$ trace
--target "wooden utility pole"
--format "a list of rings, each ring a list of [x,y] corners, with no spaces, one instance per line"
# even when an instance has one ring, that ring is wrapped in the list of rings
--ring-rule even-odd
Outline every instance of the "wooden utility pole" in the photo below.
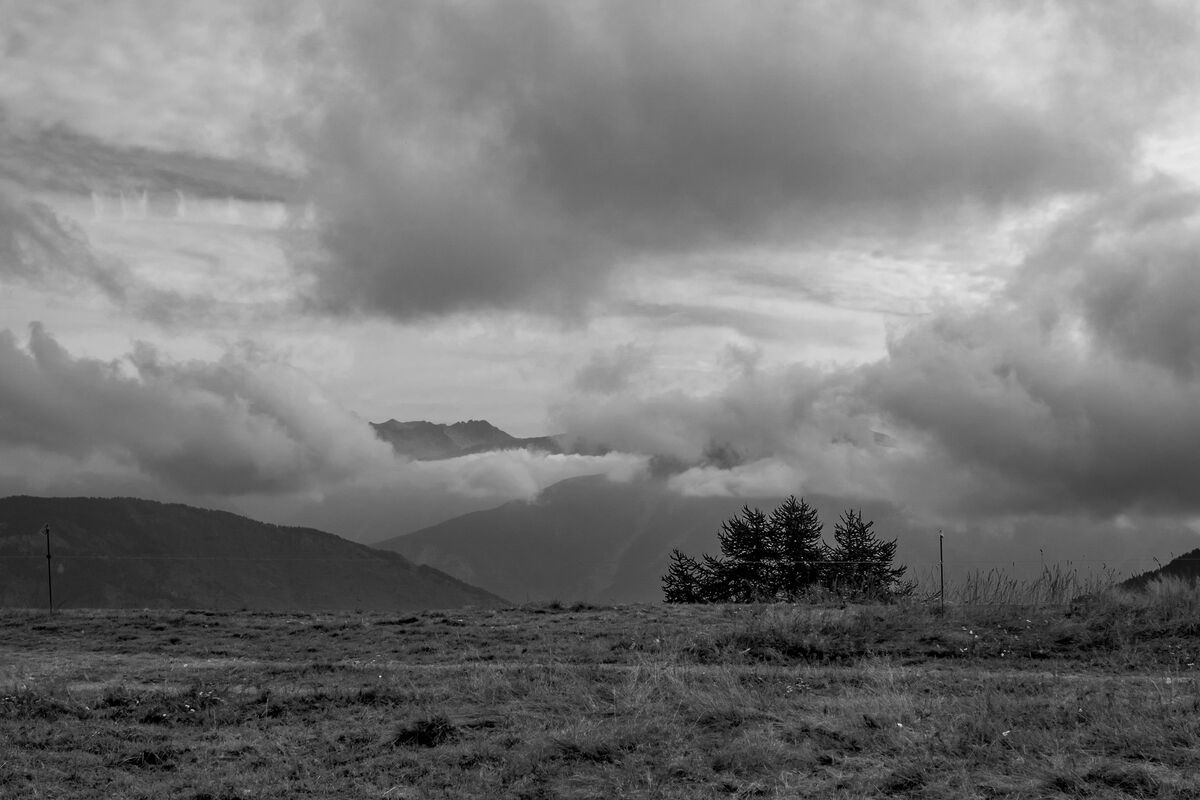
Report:
[[[50,539],[50,527],[48,524],[43,527],[42,532],[46,538],[46,546],[47,580],[49,596],[49,610],[53,614],[54,606],[53,602],[52,579],[51,554]]]
[[[940,590],[939,594],[940,602],[940,612],[944,616],[945,597],[944,590],[944,549],[943,545],[944,539],[944,534],[939,530],[939,561],[940,583]]]

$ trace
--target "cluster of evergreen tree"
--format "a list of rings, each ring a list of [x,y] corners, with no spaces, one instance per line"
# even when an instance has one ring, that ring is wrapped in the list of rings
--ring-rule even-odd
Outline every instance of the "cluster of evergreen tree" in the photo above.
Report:
[[[666,603],[795,601],[819,589],[844,597],[887,599],[912,591],[912,584],[901,582],[907,567],[893,567],[897,541],[881,540],[873,529],[874,521],[864,521],[860,511],[845,510],[834,529],[832,546],[825,543],[822,535],[823,527],[815,508],[791,496],[769,514],[745,505],[737,516],[723,522],[719,537],[722,554],[720,558],[705,554],[698,560],[673,549],[669,569],[662,579]]]

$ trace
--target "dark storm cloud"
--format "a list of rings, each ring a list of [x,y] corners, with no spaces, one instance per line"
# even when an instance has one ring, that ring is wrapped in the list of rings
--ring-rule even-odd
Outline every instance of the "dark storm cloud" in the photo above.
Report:
[[[887,357],[856,370],[839,372],[744,370],[709,395],[577,396],[557,411],[567,433],[698,467],[678,479],[691,492],[729,491],[727,486],[753,485],[756,476],[777,475],[823,491],[874,496],[956,518],[1015,514],[1154,515],[1200,512],[1200,373],[1200,192],[1160,179],[1119,190],[1062,218],[1015,271],[1007,288],[991,301],[969,310],[945,310],[913,322],[890,338]],[[716,448],[737,456],[719,466],[705,454]]]
[[[1087,36],[1086,61],[1077,64],[1066,47],[1047,58],[1052,71],[1015,91],[989,80],[990,72],[1021,69],[1020,61],[998,67],[947,45],[950,39],[932,7],[861,4],[724,3],[675,4],[521,2],[457,4],[420,3],[352,5],[344,16],[345,78],[313,89],[328,114],[311,147],[314,182],[323,199],[325,256],[303,263],[319,279],[313,302],[335,310],[361,309],[405,316],[484,306],[576,307],[622,257],[648,253],[687,253],[748,243],[788,242],[862,224],[905,226],[942,224],[962,207],[997,209],[1055,193],[1092,189],[1123,173],[1156,88],[1149,78],[1162,47],[1138,64],[1123,58],[1121,21],[1097,13],[1045,26],[1060,38]],[[1156,28],[1135,19],[1122,23],[1171,42],[1185,26]],[[970,16],[956,21],[966,36],[974,30]]]
[[[1200,195],[1162,180],[1116,194],[1064,220],[1018,272],[1006,296],[980,312],[943,315],[891,341],[888,358],[867,370],[867,395],[899,424],[930,436],[936,469],[966,469],[978,478],[974,502],[1015,503],[1044,508],[1082,508],[1113,513],[1130,508],[1200,511],[1194,476],[1200,474],[1200,383],[1195,372],[1200,359],[1200,261]]]
[[[1125,358],[1164,366],[1184,379],[1195,379],[1200,365],[1200,191],[1162,178],[1116,193],[1059,226],[1043,247],[1033,253],[1017,283],[1017,291],[1045,298],[1042,310],[1048,324],[1053,324],[1065,310],[1078,313],[1103,344]]]
[[[8,451],[41,453],[48,460],[74,459],[79,462],[98,455],[162,486],[198,494],[231,495],[294,491],[342,478],[371,464],[390,464],[391,456],[359,421],[310,400],[310,389],[292,373],[248,353],[214,362],[175,363],[162,358],[146,345],[138,348],[127,360],[108,362],[73,357],[36,323],[24,348],[9,331],[0,332],[0,447]]]

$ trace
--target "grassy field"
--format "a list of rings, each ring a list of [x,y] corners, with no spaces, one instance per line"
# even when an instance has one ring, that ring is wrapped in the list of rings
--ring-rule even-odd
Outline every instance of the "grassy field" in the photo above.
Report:
[[[489,611],[430,612],[411,615],[76,611],[0,611],[0,798],[601,798],[823,797],[1020,798],[1200,797],[1200,700],[1194,674],[1200,651],[1200,595],[1168,584],[1140,598],[1111,594],[1071,604],[949,606],[944,616],[929,606],[734,606],[597,608],[554,604]]]

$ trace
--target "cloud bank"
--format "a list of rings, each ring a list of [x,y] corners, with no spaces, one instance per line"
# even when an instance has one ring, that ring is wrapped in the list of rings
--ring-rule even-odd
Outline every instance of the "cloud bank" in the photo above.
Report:
[[[201,495],[246,494],[303,490],[345,478],[368,465],[382,465],[390,461],[390,452],[344,413],[311,399],[312,390],[297,373],[249,353],[228,355],[223,361],[176,363],[162,358],[149,345],[141,345],[126,359],[108,362],[73,357],[39,325],[33,325],[26,348],[19,345],[11,332],[0,333],[0,440],[4,445],[40,449],[50,453],[81,458],[103,454],[137,474],[149,475],[167,487]]]
[[[1087,514],[1112,517],[1125,513],[1200,514],[1193,476],[1200,474],[1200,262],[1200,192],[1158,177],[1124,188],[1062,217],[1013,274],[1004,292],[973,309],[944,309],[892,333],[885,358],[865,366],[834,371],[805,368],[769,372],[751,366],[707,396],[667,395],[618,396],[580,390],[558,410],[563,427],[585,440],[677,461],[683,470],[674,483],[684,493],[753,495],[755,485],[794,482],[794,490],[883,498],[908,506],[966,519],[1021,512]]]
[[[332,531],[378,539],[464,512],[518,498],[531,499],[546,485],[583,474],[605,474],[615,480],[628,480],[643,471],[645,458],[633,455],[551,456],[522,451],[479,454],[440,462],[403,462],[362,420],[334,404],[300,373],[252,346],[231,351],[218,361],[176,362],[141,344],[122,360],[102,361],[73,356],[39,325],[34,325],[24,345],[9,331],[0,332],[0,448],[7,454],[0,472],[0,493],[125,493],[259,512],[273,519],[327,525]]]
[[[749,14],[741,3],[693,3],[683,16],[672,5],[522,2],[351,4],[330,13],[334,49],[346,56],[340,78],[322,80],[312,91],[326,113],[306,150],[325,216],[324,253],[302,265],[318,279],[313,304],[334,311],[359,310],[405,318],[480,307],[580,309],[623,261],[652,254],[682,255],[755,243],[795,244],[868,227],[905,231],[943,227],[973,210],[992,213],[1065,193],[1088,192],[1126,174],[1141,128],[1178,83],[1162,77],[1185,56],[1195,22],[1185,8],[1126,6],[1103,10],[1059,6],[949,9],[943,4],[761,3]],[[1156,46],[1130,49],[1138,35]]]
[[[1026,260],[1004,296],[975,313],[945,313],[890,342],[889,359],[866,370],[864,393],[897,424],[926,438],[930,462],[975,475],[974,503],[992,502],[1046,509],[1087,509],[1110,514],[1133,509],[1200,512],[1192,478],[1200,467],[1200,384],[1194,369],[1200,354],[1200,301],[1196,255],[1200,241],[1200,198],[1195,189],[1157,180],[1119,191],[1064,219]]]

